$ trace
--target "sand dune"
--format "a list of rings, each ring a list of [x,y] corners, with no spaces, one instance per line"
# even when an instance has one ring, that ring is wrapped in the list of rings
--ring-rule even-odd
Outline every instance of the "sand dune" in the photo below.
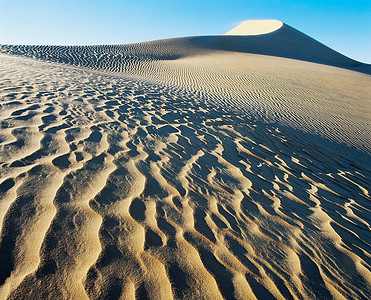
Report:
[[[240,36],[229,35],[181,38],[126,45],[98,46],[0,46],[0,52],[18,55],[92,69],[119,73],[137,79],[158,83],[185,91],[221,105],[233,105],[261,119],[295,127],[310,133],[318,134],[369,151],[371,150],[371,140],[369,119],[371,114],[370,103],[371,88],[367,74],[371,74],[371,66],[357,62],[340,54],[287,25],[283,24],[280,28],[268,34]],[[253,30],[260,31],[272,25],[265,26],[263,21],[253,21]]]
[[[273,31],[271,23],[253,22],[236,29],[237,36],[190,37],[127,45],[103,46],[0,46],[1,53],[20,55],[0,55],[0,299],[328,299],[371,299],[371,230],[370,225],[371,127],[371,79],[368,66],[349,59],[284,24]],[[264,29],[272,32],[258,35]]]

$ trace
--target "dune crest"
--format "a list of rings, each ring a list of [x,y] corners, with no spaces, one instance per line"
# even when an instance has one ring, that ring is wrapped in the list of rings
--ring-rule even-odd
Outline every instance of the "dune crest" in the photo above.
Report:
[[[227,35],[257,35],[269,33],[277,30],[283,26],[282,22],[278,20],[248,20],[243,22],[237,26],[226,33],[224,34]]]

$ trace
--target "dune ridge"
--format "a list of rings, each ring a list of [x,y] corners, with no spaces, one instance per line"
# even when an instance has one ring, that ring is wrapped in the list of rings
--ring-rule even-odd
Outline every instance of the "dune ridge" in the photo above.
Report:
[[[360,63],[342,55],[289,26],[285,24],[274,32],[253,36],[212,36],[179,38],[126,45],[94,46],[14,46],[0,45],[0,52],[28,57],[97,70],[117,73],[137,79],[158,83],[177,88],[221,104],[233,105],[269,122],[276,122],[330,138],[367,151],[371,150],[371,137],[369,133],[370,103],[371,89],[369,83],[370,65]]]
[[[185,39],[162,41],[135,45],[103,47],[0,46],[2,52],[23,57],[0,54],[0,299],[345,299],[371,299],[371,268],[370,181],[371,175],[370,140],[367,131],[371,118],[368,109],[370,75],[328,65],[266,55],[184,46],[202,38]],[[130,58],[123,47],[131,47]],[[343,63],[354,63],[344,58]]]

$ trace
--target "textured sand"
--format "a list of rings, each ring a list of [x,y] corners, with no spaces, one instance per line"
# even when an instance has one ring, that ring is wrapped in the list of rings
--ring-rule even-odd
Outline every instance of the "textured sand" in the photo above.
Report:
[[[267,34],[247,36],[235,36],[231,35],[181,38],[126,45],[98,46],[0,46],[0,52],[24,56],[92,69],[130,75],[134,78],[162,84],[222,105],[235,106],[262,120],[276,122],[330,138],[367,151],[371,151],[370,119],[371,115],[371,86],[370,82],[371,66],[357,62],[338,53],[289,26],[284,24],[279,29]],[[263,29],[267,26],[254,26],[256,32]],[[255,24],[260,21],[251,21]]]
[[[0,55],[0,299],[308,299],[369,299],[371,283],[370,181],[371,175],[371,102],[371,83],[370,68],[343,56],[287,26],[283,26],[274,32],[258,36],[228,36],[184,38],[129,45],[72,47],[42,46],[0,46],[2,52],[20,56]],[[278,39],[301,41],[299,46],[293,43],[275,46]]]

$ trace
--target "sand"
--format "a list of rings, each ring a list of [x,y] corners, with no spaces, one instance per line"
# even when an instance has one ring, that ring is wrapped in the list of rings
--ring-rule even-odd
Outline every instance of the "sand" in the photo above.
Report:
[[[0,299],[330,299],[366,299],[371,297],[370,179],[371,175],[371,67],[341,55],[285,24],[276,28],[269,22],[252,22],[246,31],[239,29],[236,36],[232,35],[181,38],[126,45],[98,46],[0,46],[0,191]]]
[[[248,20],[243,22],[231,30],[226,33],[226,35],[259,35],[263,34],[270,33],[277,30],[283,26],[282,22],[278,20]]]

